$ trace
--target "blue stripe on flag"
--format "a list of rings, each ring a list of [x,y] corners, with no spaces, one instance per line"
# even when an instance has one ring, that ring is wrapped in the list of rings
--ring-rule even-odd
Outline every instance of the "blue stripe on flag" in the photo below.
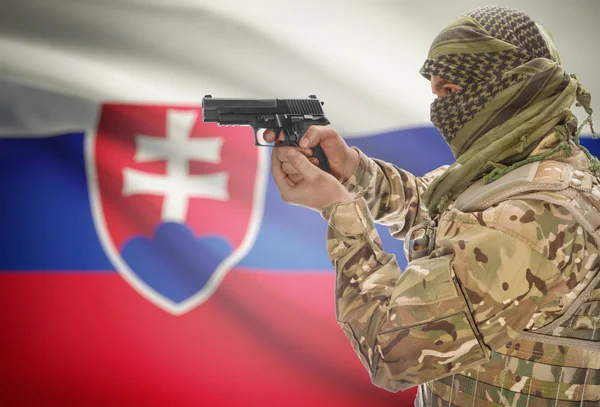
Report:
[[[103,251],[96,233],[90,210],[83,152],[83,133],[73,133],[57,137],[41,138],[0,139],[0,189],[3,193],[3,198],[0,202],[1,223],[0,244],[2,251],[0,258],[0,270],[113,270],[112,266]]]
[[[103,251],[96,233],[91,214],[84,160],[84,133],[72,133],[54,137],[40,138],[0,139],[0,186],[4,198],[0,202],[2,233],[0,237],[0,270],[25,271],[61,270],[66,271],[115,270]],[[298,271],[332,269],[325,247],[325,235],[326,225],[323,219],[313,211],[283,203],[271,177],[269,177],[264,218],[256,241],[250,253],[240,262],[240,266],[263,269]],[[452,161],[452,155],[437,131],[432,126],[391,132],[375,136],[349,139],[349,144],[357,146],[368,155],[388,161],[419,175]],[[402,250],[402,242],[391,238],[385,227],[378,226],[385,250],[396,255],[401,266],[406,265]],[[587,138],[581,141],[597,157],[600,153],[600,142]]]

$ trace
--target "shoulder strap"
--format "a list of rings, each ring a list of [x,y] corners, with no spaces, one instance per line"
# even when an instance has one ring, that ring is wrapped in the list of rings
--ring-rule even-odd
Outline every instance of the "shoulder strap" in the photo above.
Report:
[[[495,204],[511,198],[516,195],[524,194],[539,191],[556,191],[566,189],[569,185],[574,175],[573,167],[569,164],[551,160],[527,164],[512,171],[495,181],[485,184],[481,178],[464,191],[455,201],[454,208],[464,212],[472,212],[485,209]],[[591,178],[589,182],[591,188]]]
[[[591,174],[578,170],[574,170],[571,164],[550,160],[527,164],[488,184],[484,184],[483,180],[479,180],[466,189],[455,201],[454,208],[464,212],[471,212],[485,210],[493,205],[509,199],[528,199],[541,200],[562,206],[569,210],[580,224],[600,242],[600,235],[598,231],[600,227],[600,185],[594,185],[594,178]]]

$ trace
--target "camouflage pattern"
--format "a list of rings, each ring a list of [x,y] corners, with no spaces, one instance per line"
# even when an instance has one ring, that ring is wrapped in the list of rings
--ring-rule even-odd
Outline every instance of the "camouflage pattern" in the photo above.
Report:
[[[374,220],[379,224],[387,226],[394,237],[400,239],[404,238],[409,229],[418,224],[422,223],[428,218],[428,214],[424,206],[420,204],[419,196],[428,188],[430,184],[446,170],[448,166],[442,166],[421,177],[415,177],[410,173],[397,167],[393,164],[381,160],[368,158],[359,148],[351,147],[359,153],[359,164],[353,176],[343,184],[354,197],[364,197]],[[388,181],[387,177],[391,177]]]
[[[393,392],[421,384],[415,405],[458,406],[585,406],[600,405],[600,283],[586,301],[578,305],[575,314],[562,322],[561,317],[598,272],[600,265],[599,249],[593,234],[579,224],[573,215],[561,205],[537,199],[510,199],[473,213],[460,212],[452,203],[439,219],[434,251],[427,257],[411,261],[402,273],[393,255],[384,252],[375,222],[388,226],[393,236],[403,238],[411,227],[427,218],[427,213],[420,202],[420,196],[444,169],[439,169],[423,177],[417,177],[390,164],[369,158],[359,151],[361,161],[354,175],[345,185],[355,198],[354,202],[334,205],[321,211],[328,223],[327,248],[336,272],[336,314],[339,324],[376,385]],[[567,159],[560,154],[551,157],[554,162],[567,162],[583,173],[589,174],[584,154],[573,145],[575,154]],[[554,343],[524,335],[554,321],[561,322],[543,337],[564,341]],[[550,161],[544,161],[536,177],[539,182],[550,181],[556,171]],[[540,142],[537,153],[553,147],[555,140]]]

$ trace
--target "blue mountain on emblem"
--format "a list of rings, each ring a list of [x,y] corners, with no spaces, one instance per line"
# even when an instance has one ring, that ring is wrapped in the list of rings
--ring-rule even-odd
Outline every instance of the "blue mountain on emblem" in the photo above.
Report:
[[[176,303],[180,303],[202,290],[220,263],[232,253],[232,247],[224,238],[215,236],[207,236],[197,239],[190,229],[183,224],[175,223],[162,223],[156,230],[152,240],[138,236],[134,237],[126,242],[122,250],[122,256],[132,271],[140,277],[145,283],[164,296]]]

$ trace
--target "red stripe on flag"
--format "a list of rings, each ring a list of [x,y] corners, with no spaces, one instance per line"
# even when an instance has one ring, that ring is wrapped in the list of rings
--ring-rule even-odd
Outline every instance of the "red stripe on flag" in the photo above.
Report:
[[[21,406],[206,406],[251,405],[321,406],[412,405],[415,393],[414,389],[396,395],[375,387],[335,321],[333,273],[318,273],[230,272],[211,299],[185,315],[173,316],[156,307],[131,288],[117,273],[21,273],[0,274],[0,405]]]

